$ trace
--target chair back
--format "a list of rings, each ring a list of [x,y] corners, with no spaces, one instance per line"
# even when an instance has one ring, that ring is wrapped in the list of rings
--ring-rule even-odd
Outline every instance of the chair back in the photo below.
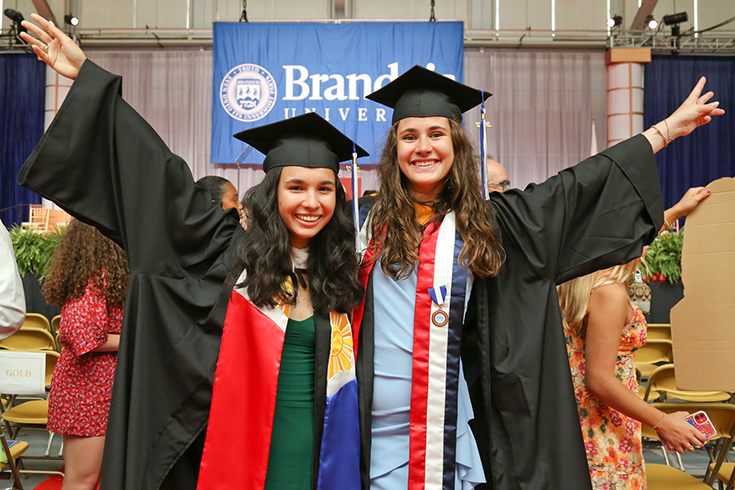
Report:
[[[50,209],[39,205],[31,205],[29,211],[29,222],[23,223],[23,227],[33,228],[41,232],[47,232],[49,225]]]
[[[46,358],[45,371],[45,384],[46,388],[50,388],[54,370],[57,362],[60,356],[59,352],[53,351],[45,351]]]
[[[61,315],[57,315],[52,318],[51,323],[51,331],[53,335],[56,335],[60,330],[60,325]]]
[[[678,399],[693,402],[722,402],[730,400],[732,394],[724,391],[703,391],[681,390],[677,388],[675,374],[674,364],[665,364],[655,369],[650,375],[646,387],[646,394],[643,399],[647,401],[651,399],[650,394],[654,391],[660,392],[665,400],[672,399]]]
[[[671,362],[672,354],[672,344],[671,340],[659,339],[649,339],[645,344],[634,352],[635,361],[637,365],[642,364],[650,364],[660,362]]]
[[[27,313],[23,324],[21,328],[26,328],[30,327],[44,329],[51,332],[50,322],[48,320],[44,315],[36,313]]]
[[[660,324],[652,323],[647,325],[647,336],[648,340],[665,340],[672,341],[671,329],[670,324]]]
[[[19,330],[9,337],[0,341],[0,349],[6,350],[23,351],[42,351],[55,350],[55,343],[53,337],[48,330],[31,327],[27,327]]]

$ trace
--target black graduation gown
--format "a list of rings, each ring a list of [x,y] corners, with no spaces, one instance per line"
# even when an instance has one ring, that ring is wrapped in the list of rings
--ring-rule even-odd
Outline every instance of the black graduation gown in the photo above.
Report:
[[[475,416],[470,424],[479,448],[488,483],[477,488],[504,490],[583,490],[591,487],[572,383],[555,286],[570,279],[640,257],[643,246],[653,240],[663,222],[663,204],[655,162],[649,141],[639,135],[525,190],[491,194],[488,211],[497,223],[506,258],[498,276],[487,279],[475,279],[466,316],[461,349],[462,360]],[[369,281],[358,349],[357,374],[360,391],[363,488],[369,484],[370,438],[373,373],[373,288]]]
[[[102,472],[101,490],[176,489],[195,489],[225,315],[233,286],[240,273],[233,246],[243,234],[236,211],[223,211],[203,188],[195,185],[187,164],[169,150],[149,125],[121,97],[121,78],[106,72],[90,61],[86,61],[54,121],[21,169],[17,182],[53,201],[80,220],[96,227],[126,250],[131,271],[108,426]],[[317,345],[315,393],[326,393],[326,376],[332,330],[327,318],[316,316],[315,320]],[[327,395],[316,400],[313,485],[316,489],[318,458]]]

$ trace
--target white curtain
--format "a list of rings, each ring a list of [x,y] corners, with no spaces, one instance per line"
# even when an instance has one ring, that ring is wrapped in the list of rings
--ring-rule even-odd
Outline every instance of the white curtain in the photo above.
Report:
[[[494,93],[487,103],[488,120],[493,126],[488,132],[488,152],[507,168],[514,187],[523,187],[530,182],[539,182],[590,155],[591,119],[595,116],[599,148],[603,148],[606,134],[606,71],[603,52],[570,52],[489,50],[482,52],[468,48],[465,53],[465,83]],[[123,96],[151,125],[174,152],[188,162],[195,180],[205,175],[220,175],[232,181],[241,193],[262,180],[263,174],[260,166],[243,165],[240,171],[233,165],[214,165],[210,163],[212,92],[212,50],[170,50],[110,51],[90,50],[88,57],[106,69],[123,77]],[[377,171],[365,164],[362,168],[362,189],[377,189]],[[465,128],[476,142],[478,134],[474,123],[479,121],[479,111],[475,109],[465,115]]]
[[[182,157],[189,165],[195,179],[208,175],[218,175],[228,179],[236,185],[240,194],[261,181],[264,175],[261,165],[242,165],[238,172],[236,165],[210,164],[212,99],[212,75],[213,59],[211,50],[190,50],[92,51],[87,53],[91,60],[111,72],[123,76],[123,97],[147,120],[173,152]],[[375,189],[377,180],[375,171],[366,166],[362,166],[362,189]]]
[[[595,118],[598,148],[603,148],[607,129],[606,70],[603,52],[562,52],[519,50],[472,50],[468,48],[465,52],[465,84],[490,91],[493,95],[486,103],[486,116],[492,127],[488,131],[488,153],[507,168],[513,187],[522,188],[532,182],[539,183],[563,169],[577,163],[590,155],[592,118]],[[465,114],[465,128],[475,142],[479,141],[479,132],[475,124],[479,119],[479,108]]]

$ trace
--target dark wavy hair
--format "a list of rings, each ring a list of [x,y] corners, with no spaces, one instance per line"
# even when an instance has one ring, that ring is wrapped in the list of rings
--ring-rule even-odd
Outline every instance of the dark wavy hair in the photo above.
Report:
[[[118,245],[100,233],[96,228],[73,219],[67,228],[59,245],[55,251],[50,264],[49,272],[42,286],[42,291],[47,302],[61,306],[71,300],[81,298],[90,279],[94,279],[109,306],[122,306],[124,302],[130,275],[126,254]],[[101,281],[103,269],[105,281]]]
[[[257,306],[275,306],[277,297],[291,304],[295,304],[298,292],[297,281],[292,268],[292,249],[289,232],[279,214],[277,190],[282,169],[278,168],[268,172],[262,182],[248,190],[243,202],[248,214],[249,222],[246,236],[238,245],[238,255],[247,272],[247,277],[239,286],[247,288],[250,299]],[[355,249],[355,235],[351,217],[344,190],[336,176],[336,204],[333,216],[321,231],[309,241],[309,258],[307,265],[311,301],[315,312],[324,316],[333,311],[347,313],[362,300],[364,289],[357,276],[359,266]],[[284,294],[281,286],[285,278],[290,276],[294,285],[294,294],[290,296]]]
[[[496,276],[505,257],[489,213],[493,210],[482,198],[477,159],[471,144],[458,122],[449,119],[454,153],[454,162],[437,199],[433,204],[435,213],[432,220],[440,223],[446,214],[453,210],[456,214],[456,226],[464,242],[459,258],[460,264],[480,277]],[[409,277],[419,259],[419,247],[422,239],[423,227],[417,222],[414,202],[407,189],[407,179],[400,169],[397,157],[397,133],[398,121],[389,130],[379,166],[381,186],[371,213],[372,248],[374,252],[381,251],[380,257],[383,271],[395,279]],[[377,260],[379,254],[375,253],[373,260]]]

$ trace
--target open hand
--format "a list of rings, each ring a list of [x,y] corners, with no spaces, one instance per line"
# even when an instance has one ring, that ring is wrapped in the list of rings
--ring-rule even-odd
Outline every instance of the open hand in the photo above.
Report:
[[[687,98],[675,112],[666,119],[672,140],[677,137],[690,134],[694,129],[711,121],[712,117],[724,114],[724,110],[719,108],[719,102],[707,102],[715,95],[711,91],[701,95],[706,82],[706,78],[702,76]]]
[[[711,191],[703,187],[693,187],[688,190],[674,207],[675,211],[677,215],[674,220],[687,215],[703,200],[711,195]]]
[[[21,24],[37,37],[34,37],[24,31],[20,34],[23,39],[30,44],[38,58],[60,74],[71,79],[75,79],[86,57],[84,53],[76,43],[52,23],[39,15],[34,13],[30,16],[39,24],[37,25],[25,20]]]

